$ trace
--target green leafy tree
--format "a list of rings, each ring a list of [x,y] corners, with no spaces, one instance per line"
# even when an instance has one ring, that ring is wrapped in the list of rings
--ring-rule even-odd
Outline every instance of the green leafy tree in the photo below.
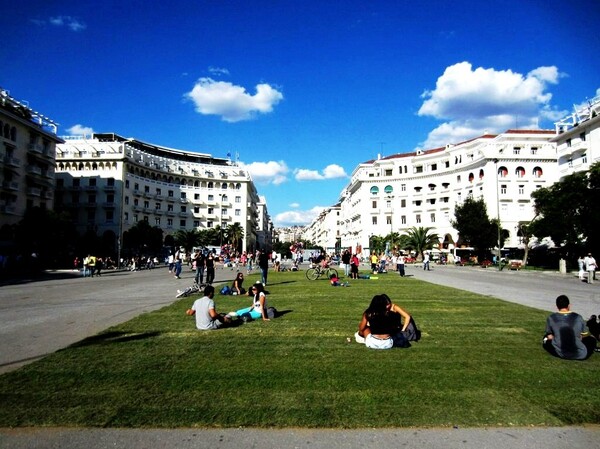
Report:
[[[455,220],[451,221],[452,226],[459,232],[459,241],[475,248],[482,257],[486,250],[498,245],[498,228],[499,224],[497,219],[492,220],[488,217],[486,205],[483,199],[474,199],[470,196],[462,204],[455,206]]]
[[[401,237],[399,233],[395,232],[392,232],[386,236],[385,239],[389,244],[389,249],[392,251],[399,248],[399,244],[401,240]]]
[[[540,188],[532,194],[539,219],[531,224],[531,232],[539,238],[551,237],[555,244],[564,246],[571,260],[577,256],[576,251],[583,247],[590,251],[598,253],[600,249],[600,237],[597,232],[600,224],[600,210],[597,205],[597,200],[600,189],[600,163],[594,163],[588,171],[571,174],[560,181],[547,188]]]
[[[384,251],[386,246],[386,238],[380,236],[374,235],[370,237],[369,242],[369,246],[371,254],[376,253],[380,253]]]
[[[153,227],[145,220],[141,220],[134,226],[124,233],[124,248],[133,255],[146,255],[159,254],[161,250],[163,239],[163,231],[158,227]]]
[[[408,248],[414,250],[422,259],[425,251],[433,248],[439,246],[439,237],[437,233],[431,233],[432,227],[412,227],[407,231],[406,244]]]

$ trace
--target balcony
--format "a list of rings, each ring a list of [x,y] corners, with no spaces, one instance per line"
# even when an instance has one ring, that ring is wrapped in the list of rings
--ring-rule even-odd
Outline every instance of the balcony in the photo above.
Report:
[[[91,208],[95,208],[97,207],[97,203],[93,202],[87,202],[89,203],[84,203],[84,207],[89,209]]]
[[[29,143],[27,149],[28,147],[28,151],[41,154],[43,153],[44,148],[41,144],[31,143]]]
[[[0,212],[7,214],[15,214],[16,212],[16,207],[12,205],[0,205]]]
[[[30,166],[27,166],[27,172],[30,174],[38,175],[41,176],[42,174],[42,170],[40,167],[32,165],[28,165]]]
[[[189,217],[190,214],[187,212],[179,212],[178,215],[180,217],[185,217],[183,218]]]
[[[4,158],[4,162],[5,166],[12,167],[20,167],[21,163],[20,160],[14,157],[10,156],[5,156]]]
[[[104,202],[102,206],[104,207],[102,208],[111,209],[116,207],[116,206],[114,202]]]
[[[89,186],[85,186],[82,188],[86,191],[95,191],[97,190],[97,186],[87,185]]]
[[[18,191],[19,189],[19,183],[15,181],[5,181],[2,183],[2,187],[5,189],[9,190]]]
[[[133,194],[133,195],[138,197],[142,196],[142,192],[138,189],[134,189]]]
[[[27,194],[31,196],[35,196],[40,197],[41,195],[41,189],[39,188],[33,187],[29,187],[27,190]]]
[[[155,209],[154,212],[155,215],[163,215],[164,213],[164,211],[160,209]]]
[[[115,186],[113,185],[105,185],[103,189],[105,190],[103,191],[115,191]]]

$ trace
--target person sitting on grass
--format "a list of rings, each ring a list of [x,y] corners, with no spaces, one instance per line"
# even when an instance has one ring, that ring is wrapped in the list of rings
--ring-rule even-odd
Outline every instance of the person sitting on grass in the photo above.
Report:
[[[246,308],[241,309],[234,312],[230,312],[227,316],[231,318],[239,318],[244,321],[261,319],[264,321],[268,321],[275,316],[275,309],[268,307],[264,290],[264,287],[262,283],[258,282],[253,285],[249,290],[249,295],[253,297],[253,301],[251,306]]]
[[[390,349],[393,347],[410,347],[410,343],[403,333],[408,327],[411,322],[411,315],[398,306],[392,303],[391,299],[385,294],[381,294],[373,297],[369,306],[365,311],[359,324],[359,328],[355,335],[356,341],[363,344],[372,349]],[[402,323],[402,318],[404,321],[404,326]]]
[[[553,356],[565,359],[576,360],[584,360],[590,357],[593,353],[596,347],[596,339],[585,330],[585,323],[582,316],[574,312],[570,312],[570,303],[569,298],[565,295],[561,295],[556,298],[556,305],[558,312],[553,313],[547,318],[545,334],[543,341],[543,348]]]
[[[212,330],[227,326],[231,322],[230,318],[222,314],[216,313],[215,304],[213,299],[215,290],[213,286],[207,285],[204,290],[204,296],[194,302],[191,308],[186,311],[187,315],[191,316],[195,315],[197,329],[202,330]]]
[[[237,295],[242,295],[246,293],[246,291],[243,287],[244,278],[243,273],[239,272],[238,272],[236,277],[233,282],[231,289],[232,294]]]
[[[339,278],[334,274],[331,274],[330,277],[330,284],[335,287],[340,286],[346,287],[349,285],[348,282],[341,283]]]

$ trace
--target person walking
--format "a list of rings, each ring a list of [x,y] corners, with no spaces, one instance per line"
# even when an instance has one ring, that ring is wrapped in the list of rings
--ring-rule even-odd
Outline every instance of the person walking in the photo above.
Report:
[[[405,257],[401,254],[399,254],[397,258],[397,268],[399,273],[401,277],[404,277],[405,275]]]
[[[423,263],[423,270],[431,271],[430,270],[430,257],[429,252],[425,252],[424,254]]]
[[[587,282],[588,284],[592,284],[595,279],[596,263],[595,259],[590,252],[584,259],[585,263],[585,267],[588,274]]]
[[[199,285],[203,283],[204,274],[205,270],[205,259],[203,254],[198,247],[194,252],[192,258],[195,268],[195,283]]]
[[[261,281],[264,287],[265,286],[267,285],[268,272],[269,264],[269,257],[266,251],[262,250],[264,251],[260,251],[258,258],[258,264],[261,271]]]
[[[208,255],[206,256],[205,261],[206,283],[211,285],[214,281],[215,275],[215,256],[214,249],[213,251],[209,251]]]
[[[344,273],[347,278],[350,274],[351,266],[350,264],[351,256],[350,252],[346,249],[343,253],[341,257],[341,261],[344,266]]]

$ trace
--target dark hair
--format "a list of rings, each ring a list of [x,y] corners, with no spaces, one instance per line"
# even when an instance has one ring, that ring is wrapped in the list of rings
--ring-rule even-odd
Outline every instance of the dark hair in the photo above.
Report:
[[[239,272],[238,271],[236,278],[237,279],[243,278],[243,273]]]
[[[213,295],[215,290],[214,287],[212,285],[207,285],[204,289],[204,296],[210,296],[212,293]]]
[[[569,298],[565,295],[561,295],[556,298],[556,307],[560,310],[568,307],[570,303]]]
[[[388,306],[391,302],[390,298],[385,294],[380,294],[373,297],[371,302],[365,313],[368,318],[375,316],[385,315],[388,310]]]

